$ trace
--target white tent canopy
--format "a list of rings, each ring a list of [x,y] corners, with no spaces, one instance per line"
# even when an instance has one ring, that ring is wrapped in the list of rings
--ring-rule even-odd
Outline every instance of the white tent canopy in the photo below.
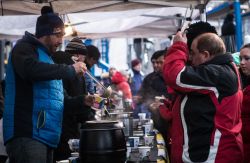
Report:
[[[73,13],[99,11],[97,12],[110,11],[120,11],[137,9],[141,9],[161,7],[190,7],[194,8],[198,5],[204,3],[202,4],[207,4],[209,0],[1,0],[2,4],[1,9],[3,15],[24,15],[31,14],[40,15],[40,9],[45,5],[50,5],[53,7],[54,11],[60,14]]]
[[[175,7],[167,7],[169,8],[146,9],[142,9],[126,11],[116,12],[111,12],[101,13],[97,12],[93,13],[89,13],[69,14],[69,18],[72,24],[81,22],[80,19],[86,20],[87,23],[75,26],[75,28],[79,33],[79,35],[89,37],[98,37],[101,35],[108,37],[118,37],[122,35],[128,37],[150,36],[153,37],[165,37],[177,31],[180,26],[179,19],[170,19],[169,16],[175,17],[176,14],[185,15],[187,10],[187,16],[190,16],[192,10],[188,9]],[[197,9],[193,14],[193,16],[198,14]]]
[[[174,33],[180,26],[180,22],[179,20],[183,17],[176,17],[176,14],[185,15],[188,17],[192,14],[193,19],[198,14],[198,10],[192,10],[188,8],[172,7],[164,8],[144,9],[130,10],[126,11],[108,12],[99,12],[79,13],[67,14],[67,16],[64,16],[65,22],[69,22],[69,20],[71,24],[76,24],[74,27],[78,34],[78,36],[95,38],[98,37],[138,37],[142,36],[155,37],[166,37]],[[35,30],[36,19],[40,15],[21,15],[17,16],[6,16],[0,17],[0,34],[7,35],[16,36],[20,36],[24,34],[24,31],[28,31],[34,34]]]
[[[55,12],[60,14],[64,18],[65,23],[69,22],[76,25],[74,27],[77,32],[78,36],[93,38],[110,37],[166,37],[176,32],[176,31],[181,25],[181,20],[185,20],[185,17],[190,17],[194,18],[198,15],[200,7],[204,4],[203,7],[207,4],[209,0],[156,0],[152,1],[148,0],[112,0],[114,1],[106,0],[18,0],[20,1],[12,0],[2,0],[1,11],[2,16],[0,16],[0,38],[12,38],[19,37],[24,34],[24,31],[28,31],[34,34],[36,20],[40,13],[42,6],[48,5],[52,6]],[[179,17],[176,16],[178,13]]]

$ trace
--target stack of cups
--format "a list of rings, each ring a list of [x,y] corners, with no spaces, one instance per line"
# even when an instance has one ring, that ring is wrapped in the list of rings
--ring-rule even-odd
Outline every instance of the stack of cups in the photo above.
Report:
[[[150,135],[150,133],[152,129],[152,125],[150,124],[145,124],[143,125],[142,126],[143,134],[146,135]]]

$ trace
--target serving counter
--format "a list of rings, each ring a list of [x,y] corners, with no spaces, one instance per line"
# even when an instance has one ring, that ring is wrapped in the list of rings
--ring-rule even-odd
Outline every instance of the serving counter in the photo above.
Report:
[[[94,122],[86,127],[86,123],[84,128],[82,128],[81,135],[80,146],[78,151],[80,154],[78,157],[74,152],[74,156],[65,161],[73,163],[83,162],[110,163],[125,163],[123,162],[132,163],[151,163],[155,162],[160,163],[168,163],[169,161],[168,153],[165,147],[165,143],[161,134],[157,130],[153,128],[153,121],[150,119],[146,119],[143,117],[139,119],[134,119],[130,113],[125,113],[121,114],[109,114],[111,115],[108,119],[107,117],[103,120]],[[99,152],[97,149],[103,150]],[[114,128],[114,124],[116,125]]]

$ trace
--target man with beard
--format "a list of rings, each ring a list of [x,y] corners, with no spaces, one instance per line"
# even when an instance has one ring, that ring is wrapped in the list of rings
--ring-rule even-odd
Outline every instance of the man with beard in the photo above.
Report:
[[[151,73],[147,75],[144,79],[140,89],[138,92],[138,95],[141,95],[143,103],[147,103],[146,105],[148,106],[151,102],[155,100],[155,96],[162,96],[168,97],[167,89],[162,76],[162,69],[164,61],[164,56],[166,52],[166,50],[158,50],[160,51],[156,51],[153,56],[156,58],[154,59],[153,57],[152,61],[154,68],[154,72]],[[155,64],[154,62],[155,59]]]
[[[167,89],[163,78],[162,75],[162,68],[164,60],[164,56],[166,52],[166,50],[161,50],[157,51],[152,55],[151,60],[153,67],[154,71],[146,76],[143,81],[141,87],[138,92],[134,99],[137,103],[143,103],[145,107],[144,106],[144,110],[138,110],[137,114],[140,112],[145,112],[149,114],[149,105],[154,101],[156,96],[161,96],[168,97]]]
[[[51,54],[55,52],[58,47],[62,43],[62,39],[64,35],[64,24],[60,17],[50,11],[53,11],[48,7],[42,7],[42,15],[37,18],[36,29],[35,35],[26,32],[22,39],[17,42],[9,58],[6,75],[6,82],[5,107],[3,119],[4,140],[9,158],[10,162],[21,163],[51,163],[53,160],[53,148],[57,147],[60,137],[63,114],[64,102],[64,95],[62,81],[61,79],[70,79],[86,71],[86,65],[82,62],[78,62],[72,65],[54,64],[51,58]]]
[[[138,101],[143,103],[146,107],[147,111],[151,113],[151,118],[153,119],[154,123],[154,127],[161,133],[164,138],[164,139],[168,148],[167,128],[167,127],[163,121],[164,121],[159,114],[159,110],[151,108],[151,105],[153,101],[154,103],[156,96],[169,99],[170,95],[167,90],[167,86],[162,75],[163,66],[165,54],[166,54],[167,50],[160,50],[155,52],[152,56],[151,61],[153,65],[154,71],[146,76],[143,81],[141,88],[138,93],[139,96]],[[169,147],[167,151],[170,151]]]

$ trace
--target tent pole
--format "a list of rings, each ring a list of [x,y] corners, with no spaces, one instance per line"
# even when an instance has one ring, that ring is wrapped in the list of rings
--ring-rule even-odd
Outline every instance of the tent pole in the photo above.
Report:
[[[234,10],[236,25],[236,39],[237,51],[239,51],[242,45],[242,24],[241,15],[240,2],[239,0],[235,0],[234,3]]]
[[[145,51],[144,44],[144,38],[141,38],[141,52],[139,60],[142,62],[143,62],[144,58],[144,49]]]
[[[204,0],[200,0],[200,4],[196,7],[199,9],[200,15],[200,19],[201,21],[206,22],[207,21],[206,14],[206,5],[204,4]]]
[[[4,40],[0,40],[0,52],[1,50],[0,57],[0,79],[1,81],[4,77],[4,71],[5,73],[4,64],[4,59],[5,61],[4,54],[4,43],[5,41]]]

